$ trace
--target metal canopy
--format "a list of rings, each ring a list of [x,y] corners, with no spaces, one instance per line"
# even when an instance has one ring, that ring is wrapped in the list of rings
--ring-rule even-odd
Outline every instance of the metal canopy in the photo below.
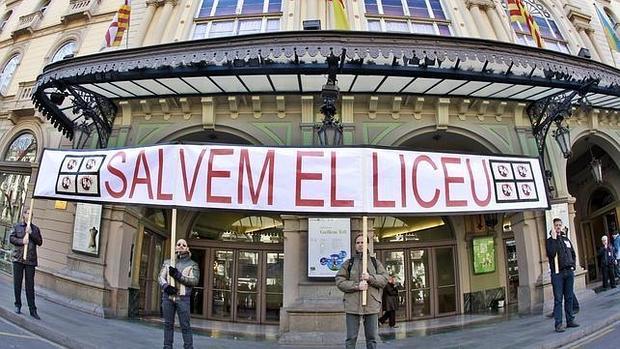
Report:
[[[320,93],[328,71],[327,58],[332,55],[341,57],[338,74],[338,85],[342,93],[432,95],[533,102],[561,93],[581,90],[586,81],[597,81],[588,90],[586,97],[593,108],[620,109],[620,70],[595,61],[552,51],[501,42],[467,38],[392,33],[303,31],[272,33],[192,41],[108,52],[64,60],[47,66],[38,78],[33,95],[34,104],[64,134],[72,138],[75,125],[92,122],[100,133],[100,147],[105,147],[116,111],[113,99],[149,98],[175,96],[249,94],[289,94]]]

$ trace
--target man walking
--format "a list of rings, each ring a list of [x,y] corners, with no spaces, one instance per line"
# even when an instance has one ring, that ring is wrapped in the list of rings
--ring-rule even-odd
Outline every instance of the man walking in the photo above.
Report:
[[[35,268],[38,264],[37,252],[36,247],[42,245],[42,238],[39,227],[27,221],[28,219],[30,208],[25,208],[22,213],[22,221],[14,226],[10,235],[10,243],[14,245],[12,256],[13,266],[15,306],[15,313],[21,314],[21,291],[24,278],[25,278],[26,297],[29,308],[30,314],[35,319],[40,320],[35,303],[34,280],[35,272]],[[24,247],[27,246],[26,256],[24,256]]]
[[[354,349],[356,346],[359,328],[361,319],[364,323],[364,329],[367,349],[375,349],[378,338],[378,319],[381,308],[382,290],[386,286],[388,274],[383,265],[372,256],[368,264],[368,272],[362,272],[362,259],[364,239],[362,234],[357,234],[355,241],[355,248],[356,252],[351,259],[345,261],[336,276],[336,285],[344,294],[344,305],[346,316],[346,326],[347,332],[345,344],[347,349]],[[367,291],[367,301],[366,306],[362,305],[362,295],[365,290]]]
[[[573,300],[574,288],[574,273],[576,256],[571,242],[567,237],[562,235],[563,224],[560,218],[554,218],[550,237],[546,240],[546,248],[551,274],[551,278],[554,296],[554,308],[555,332],[564,332],[565,330],[562,326],[562,305],[563,301],[566,319],[566,327],[570,328],[579,326],[574,320]]]
[[[617,262],[616,262],[614,249],[608,242],[608,237],[604,234],[601,239],[602,245],[598,252],[599,263],[601,267],[602,276],[603,282],[603,288],[607,290],[608,284],[612,289],[616,287],[614,271]]]
[[[192,293],[192,288],[198,284],[200,271],[198,265],[195,261],[191,260],[191,256],[187,242],[183,239],[179,239],[174,250],[177,256],[176,267],[172,267],[169,260],[165,260],[159,275],[159,282],[162,288],[162,303],[164,319],[164,349],[173,349],[173,344],[175,313],[177,313],[181,327],[184,345],[184,349],[193,349],[193,340],[190,322],[190,297]],[[176,287],[169,284],[168,275],[176,281]]]
[[[620,236],[619,231],[615,230],[612,236],[613,241],[612,241],[615,252],[616,265],[615,268],[615,277],[620,278]]]

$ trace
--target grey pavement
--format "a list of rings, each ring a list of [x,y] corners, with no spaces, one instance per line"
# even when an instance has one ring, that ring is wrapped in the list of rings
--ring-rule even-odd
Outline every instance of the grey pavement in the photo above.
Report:
[[[585,343],[581,344],[577,347],[585,349],[615,349],[620,347],[620,322],[616,322],[616,323],[601,331],[593,338],[588,339]]]
[[[11,323],[4,319],[0,319],[0,349],[16,349],[20,348],[37,349],[63,349],[64,347],[53,343],[19,327]]]
[[[581,310],[576,319],[582,326],[560,334],[553,332],[553,320],[540,314],[522,316],[514,314],[487,316],[485,321],[474,322],[462,321],[462,317],[442,318],[443,326],[431,328],[417,325],[403,324],[397,330],[381,330],[382,343],[378,348],[555,348],[567,345],[589,335],[608,329],[620,320],[620,288],[598,294],[582,301]],[[42,297],[37,297],[37,304],[42,321],[35,320],[26,314],[18,315],[13,313],[12,283],[10,277],[0,276],[0,291],[4,296],[0,298],[0,316],[8,321],[37,335],[70,348],[161,348],[163,337],[162,325],[139,321],[132,321],[100,318],[50,301]],[[209,335],[194,333],[195,348],[246,348],[250,349],[267,348],[301,348],[301,346],[279,346],[273,337],[234,335],[213,330]],[[177,331],[175,335],[175,348],[182,348],[181,334]],[[362,343],[358,343],[358,348],[363,348]],[[23,348],[32,348],[28,345]]]

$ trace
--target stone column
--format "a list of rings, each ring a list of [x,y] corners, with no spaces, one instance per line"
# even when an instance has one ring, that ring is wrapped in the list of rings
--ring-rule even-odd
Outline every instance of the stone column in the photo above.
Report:
[[[150,37],[149,44],[157,44],[162,42],[164,35],[165,29],[169,21],[174,7],[176,6],[177,0],[165,0],[164,4],[163,9],[156,25]]]
[[[592,30],[587,30],[586,33],[591,43],[591,44],[599,57],[599,60],[604,63],[609,65],[614,66],[613,58],[610,52],[610,55],[603,54],[603,48],[601,48],[594,36],[594,31],[591,27],[590,29]]]
[[[481,38],[495,40],[496,38],[493,29],[490,24],[486,15],[485,10],[488,0],[467,0],[466,4],[472,16],[475,23],[477,23],[479,28],[480,28],[479,33]]]
[[[485,7],[485,11],[496,34],[497,40],[506,42],[510,42],[510,35],[506,32],[506,28],[503,24],[503,22],[497,13],[498,9],[495,3],[493,1],[490,5]]]
[[[545,223],[544,211],[526,211],[512,216],[511,223],[517,247],[517,255],[519,271],[518,306],[520,313],[541,312],[544,300],[546,304],[549,296],[553,303],[553,295],[550,282],[546,256],[542,253],[546,236],[544,227]],[[542,277],[546,272],[547,278]],[[545,284],[549,285],[545,290]],[[547,280],[546,284],[543,280]]]
[[[464,2],[460,1],[455,1],[455,5],[460,13],[464,22],[465,26],[465,30],[462,34],[463,36],[476,37],[481,37],[477,25],[473,21],[471,14],[468,10]],[[456,27],[456,22],[455,25]]]
[[[593,44],[593,40],[588,32],[593,32],[594,30],[591,25],[591,16],[585,13],[583,13],[580,7],[573,5],[569,1],[564,7],[567,14],[567,17],[571,22],[577,31],[583,42],[585,48],[589,48],[592,58],[596,60],[601,61],[601,57],[600,53],[597,48]]]
[[[591,41],[590,35],[588,32],[592,31],[592,30],[589,25],[585,25],[577,24],[579,25],[575,25],[579,35],[581,38],[583,42],[585,47],[589,49],[592,59],[599,61],[601,61],[601,58],[598,51]]]
[[[147,10],[144,16],[140,30],[137,31],[137,37],[135,41],[137,47],[140,47],[144,45],[144,39],[148,30],[158,5],[158,0],[150,0],[145,3],[147,7]]]

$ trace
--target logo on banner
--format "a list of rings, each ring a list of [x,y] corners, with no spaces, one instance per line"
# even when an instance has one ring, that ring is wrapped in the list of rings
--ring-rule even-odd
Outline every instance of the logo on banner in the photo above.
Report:
[[[100,173],[100,169],[105,158],[105,155],[94,155],[84,156],[68,155],[64,157],[56,183],[56,194],[64,194],[88,196],[100,196],[100,188],[99,183]]]
[[[538,201],[538,196],[531,166],[529,162],[515,161],[498,161],[490,160],[493,176],[497,201],[498,203],[507,202],[534,201]]]

